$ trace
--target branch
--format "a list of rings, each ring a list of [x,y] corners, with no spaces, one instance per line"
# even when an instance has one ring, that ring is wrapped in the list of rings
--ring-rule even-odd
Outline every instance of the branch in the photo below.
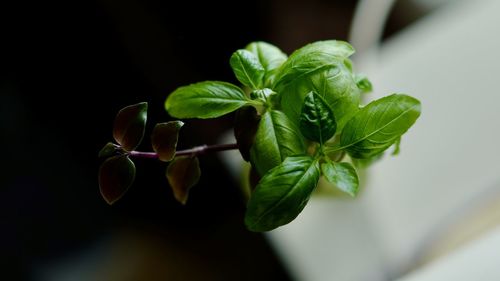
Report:
[[[212,146],[207,145],[203,145],[194,147],[189,149],[176,151],[175,156],[196,156],[204,154],[211,152],[215,152],[231,150],[238,149],[237,143],[232,143],[230,144],[226,144],[210,145]],[[132,157],[141,158],[158,159],[158,154],[154,152],[129,151],[129,155]]]

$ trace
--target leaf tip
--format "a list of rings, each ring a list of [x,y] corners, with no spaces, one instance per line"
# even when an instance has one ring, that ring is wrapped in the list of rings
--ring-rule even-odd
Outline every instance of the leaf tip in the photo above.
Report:
[[[118,112],[115,118],[113,128],[113,137],[117,143],[121,145],[124,150],[129,151],[133,150],[139,145],[142,140],[144,133],[146,123],[147,119],[148,102],[141,102],[136,104],[130,105],[123,108]]]
[[[175,199],[182,204],[185,205],[189,196],[189,192],[192,187],[198,183],[200,177],[200,173],[199,162],[197,157],[190,157],[182,156],[174,158],[172,162],[168,166],[166,172],[166,176],[169,183],[173,192]]]
[[[358,190],[357,188],[354,190],[349,190],[345,192],[353,198],[356,198],[358,194]]]
[[[175,199],[180,203],[183,205],[186,205],[188,199],[188,195],[187,193],[185,194],[174,194]]]
[[[104,194],[101,188],[100,192],[102,197],[107,204],[111,206],[112,205],[117,201],[120,199],[118,198],[114,198],[114,199],[107,196],[106,196],[105,192]]]

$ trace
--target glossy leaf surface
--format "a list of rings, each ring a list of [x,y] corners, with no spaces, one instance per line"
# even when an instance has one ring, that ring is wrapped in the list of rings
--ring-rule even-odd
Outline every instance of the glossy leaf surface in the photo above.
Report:
[[[370,158],[382,152],[393,144],[412,126],[419,116],[421,106],[419,101],[412,97],[401,94],[393,94],[370,103],[359,111],[346,125],[340,140],[341,147],[345,148],[350,155],[355,158]]]
[[[336,124],[335,117],[332,110],[326,102],[320,96],[313,92],[311,92],[305,97],[300,118],[300,129],[303,135],[308,139],[322,144],[331,138],[335,134],[336,128]]]
[[[252,89],[259,89],[264,82],[265,69],[264,68],[256,55],[251,52],[247,50],[238,50],[231,56],[230,60],[230,64],[236,77],[242,84],[251,88]]]
[[[323,98],[332,109],[334,113],[337,125],[337,132],[340,132],[345,124],[355,113],[358,109],[360,100],[360,91],[356,84],[348,57],[354,50],[347,43],[339,41],[323,41],[308,45],[300,49],[293,53],[280,69],[274,90],[280,94],[281,99],[280,103],[283,110],[290,118],[294,122],[298,122],[300,117],[302,105],[305,97],[309,92],[314,91]]]
[[[131,151],[135,149],[140,143],[144,135],[145,128],[147,117],[147,112],[148,104],[145,102],[140,103],[128,106],[120,110],[116,116],[114,121],[113,132],[113,136],[117,143],[121,145],[123,149],[127,151]]]
[[[351,164],[346,162],[340,163],[328,161],[328,162],[322,164],[321,166],[322,172],[327,181],[335,185],[336,187],[354,197],[357,195],[359,187],[359,181],[357,173],[355,169]]]
[[[169,122],[156,124],[154,128],[151,136],[152,146],[154,151],[158,154],[158,158],[162,161],[167,162],[172,160],[175,155],[178,139],[179,132],[181,128],[184,124],[182,121],[171,121]]]
[[[255,141],[250,151],[250,155],[252,164],[260,175],[264,175],[270,169],[280,164],[286,157],[305,153],[305,147],[303,139],[298,129],[288,118],[283,112],[275,110],[269,110],[261,118],[255,137]]]
[[[269,171],[261,180],[252,194],[248,203],[245,219],[245,223],[248,229],[254,231],[268,231],[288,223],[297,217],[306,205],[311,194],[318,182],[320,174],[318,162],[309,156],[288,157],[283,163]]]
[[[263,86],[267,87],[271,85],[274,79],[274,77],[278,69],[287,59],[287,55],[274,45],[264,42],[253,42],[246,46],[246,50],[247,50],[254,54],[258,59],[261,64],[265,69],[264,82]]]
[[[295,51],[281,67],[274,85],[276,89],[287,85],[295,80],[311,74],[318,71],[335,65],[347,58],[355,52],[351,45],[344,41],[332,40],[320,41],[309,44]]]
[[[193,84],[179,88],[169,95],[165,103],[165,107],[170,115],[179,118],[213,118],[221,116],[231,112],[247,104],[249,100],[240,88],[230,83],[214,81],[207,81]]]

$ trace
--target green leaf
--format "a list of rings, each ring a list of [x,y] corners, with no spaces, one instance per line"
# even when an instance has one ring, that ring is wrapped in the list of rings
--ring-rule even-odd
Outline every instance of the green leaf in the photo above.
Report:
[[[315,188],[318,182],[320,174],[318,162],[309,156],[297,156],[295,157],[289,157],[280,165],[269,171],[261,180],[252,194],[248,203],[245,218],[245,223],[248,229],[252,231],[268,231],[289,223],[298,216],[305,206],[312,192]]]
[[[347,193],[353,197],[357,196],[359,185],[359,181],[357,173],[355,169],[351,164],[346,162],[340,163],[329,161],[321,165],[322,172],[325,177],[329,182],[333,184],[342,191]]]
[[[243,91],[238,87],[229,83],[213,81],[207,81],[193,84],[179,88],[169,95],[165,103],[165,107],[170,115],[179,118],[200,118],[205,119],[218,117],[231,112],[249,103]]]
[[[259,100],[263,102],[263,103],[267,103],[269,100],[271,96],[276,94],[275,92],[268,88],[263,88],[265,89],[260,89],[252,91],[250,94],[251,99],[254,100]]]
[[[230,64],[237,79],[244,85],[249,87],[253,89],[259,89],[263,83],[263,79],[265,74],[265,70],[261,63],[258,59],[256,55],[251,52],[247,50],[238,50],[234,52],[230,59]]]
[[[123,196],[132,184],[135,178],[135,173],[136,171],[134,163],[125,155],[118,155],[108,159],[100,166],[99,175],[99,181],[100,191],[102,196],[109,205],[113,204]]]
[[[350,156],[357,158],[370,158],[382,152],[396,142],[414,123],[420,115],[421,106],[419,101],[412,97],[402,94],[393,94],[370,103],[359,111],[346,125],[340,140],[340,147],[346,149]]]
[[[252,164],[260,175],[264,175],[270,169],[282,163],[286,157],[305,153],[305,145],[302,137],[298,129],[287,117],[283,112],[275,110],[269,110],[261,118],[255,137],[255,141],[250,151],[250,158]]]
[[[173,191],[175,199],[183,204],[186,204],[191,187],[192,187],[198,183],[201,174],[199,165],[199,161],[197,157],[182,156],[180,157],[176,157],[169,165],[166,172],[166,176],[171,187]]]
[[[318,95],[314,92],[311,92],[305,97],[300,120],[300,129],[302,133],[307,139],[318,142],[322,144],[331,138],[335,134],[336,126],[335,118],[332,110],[326,102]]]
[[[282,110],[289,116],[292,121],[298,123],[300,118],[302,105],[305,97],[309,92],[314,91],[323,98],[332,109],[334,113],[337,126],[337,133],[341,132],[345,124],[358,111],[360,100],[360,91],[357,87],[350,65],[347,56],[351,54],[354,50],[347,43],[339,41],[323,41],[308,45],[300,49],[293,53],[280,69],[274,90],[280,94],[281,101],[280,102]]]
[[[372,92],[373,88],[372,84],[365,75],[364,75],[358,74],[360,75],[355,75],[355,79],[357,87],[361,90],[362,93],[367,93]]]
[[[99,152],[98,157],[102,158],[103,157],[108,157],[116,155],[117,153],[121,151],[121,150],[120,146],[110,142],[108,142]]]
[[[234,133],[238,146],[238,148],[242,156],[245,161],[250,161],[250,150],[254,142],[256,133],[258,128],[260,119],[255,108],[251,106],[246,106],[239,109],[236,113],[234,129]]]
[[[395,141],[394,145],[394,149],[392,153],[390,154],[394,156],[399,155],[400,151],[400,149],[401,137],[400,137]]]
[[[287,59],[287,55],[275,46],[265,42],[253,42],[246,46],[246,50],[247,50],[254,54],[258,59],[260,63],[265,69],[264,82],[263,86],[267,87],[271,85],[278,69]]]
[[[335,40],[330,40],[326,41],[320,41],[309,44],[295,51],[281,67],[274,84],[275,88],[281,88],[297,79],[301,78],[323,69],[338,65],[340,63],[344,64],[344,59],[347,58],[355,52],[351,45],[347,42]]]
[[[145,102],[140,103],[128,106],[120,110],[116,116],[114,122],[113,132],[113,136],[117,143],[121,145],[123,149],[127,151],[131,151],[135,149],[139,145],[142,140],[144,134],[147,117],[147,112],[148,104]]]
[[[166,162],[171,161],[175,155],[179,132],[180,128],[185,124],[181,121],[171,121],[169,122],[156,124],[153,130],[151,137],[152,145],[153,149],[158,155],[159,160]]]

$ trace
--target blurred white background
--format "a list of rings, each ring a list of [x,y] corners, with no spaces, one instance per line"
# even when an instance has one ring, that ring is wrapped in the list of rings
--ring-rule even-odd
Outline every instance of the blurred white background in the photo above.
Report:
[[[396,157],[386,156],[370,168],[364,182],[365,188],[358,200],[314,198],[295,222],[270,233],[269,237],[298,280],[396,280],[500,280],[500,268],[495,264],[500,258],[500,230],[495,228],[500,222],[500,124],[498,80],[500,75],[500,16],[500,2],[493,0],[475,1],[414,1],[436,9],[379,46],[379,39],[382,28],[373,25],[385,22],[369,16],[386,16],[388,11],[376,11],[376,6],[390,8],[392,1],[364,1],[365,8],[359,8],[352,31],[353,45],[361,50],[355,58],[358,69],[367,74],[374,84],[374,94],[369,94],[368,99],[378,98],[394,92],[406,92],[422,101],[422,116],[402,140],[401,153]]]

